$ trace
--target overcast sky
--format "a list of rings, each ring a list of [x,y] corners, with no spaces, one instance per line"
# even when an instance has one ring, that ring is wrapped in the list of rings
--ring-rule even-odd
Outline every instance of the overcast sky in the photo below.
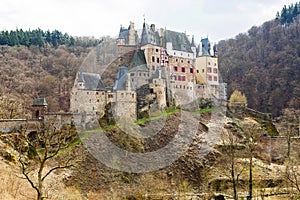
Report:
[[[51,31],[55,29],[74,36],[94,36],[98,38],[106,35],[117,36],[121,23],[126,29],[131,21],[134,21],[136,29],[141,29],[144,18],[148,24],[156,23],[156,28],[165,28],[180,32],[185,32],[189,35],[194,35],[197,42],[200,38],[208,36],[211,40],[217,42],[223,39],[234,38],[237,34],[246,32],[254,25],[259,26],[264,22],[275,18],[276,12],[281,10],[284,5],[289,5],[298,1],[290,0],[185,0],[1,0],[0,13],[0,30],[14,30],[17,28],[25,30],[38,28]]]

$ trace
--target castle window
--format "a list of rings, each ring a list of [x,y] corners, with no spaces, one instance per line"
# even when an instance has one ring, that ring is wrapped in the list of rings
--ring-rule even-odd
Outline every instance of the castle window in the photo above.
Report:
[[[215,66],[218,64],[214,63],[214,67]]]
[[[132,95],[132,98],[134,98],[134,92]]]
[[[214,73],[218,73],[218,69],[216,68],[214,68],[213,71]]]
[[[208,76],[208,80],[211,81],[212,81],[212,76]]]
[[[194,73],[194,72],[193,68],[190,68],[190,73]]]
[[[102,92],[102,95],[104,95],[104,92]]]
[[[157,58],[157,63],[159,63],[159,58]]]
[[[139,76],[141,76],[141,73],[139,73]]]
[[[190,63],[189,59],[188,62],[189,63]]]
[[[186,77],[184,76],[182,76],[182,81],[185,81],[186,79]]]
[[[218,80],[217,76],[214,76],[214,81],[218,81]]]
[[[206,70],[202,69],[202,73],[205,73],[205,71]]]
[[[134,76],[134,73],[129,74],[132,76]]]
[[[176,55],[176,52],[174,52],[174,55]]]
[[[181,63],[183,63],[183,60],[181,60]]]
[[[199,73],[199,70],[197,70],[197,73]]]
[[[99,98],[98,100],[97,98],[97,102],[100,102]]]
[[[96,92],[96,96],[97,95],[100,93]]]
[[[185,68],[183,66],[181,69],[182,72],[185,72]]]
[[[156,49],[156,52],[158,52],[158,49]]]
[[[181,76],[178,76],[178,80],[181,81]]]
[[[190,56],[188,53],[188,58]]]
[[[178,62],[178,59],[176,59],[176,62]]]
[[[208,67],[207,70],[208,73],[211,73],[212,72],[212,68],[210,67]]]
[[[185,89],[185,85],[184,84],[183,89]]]
[[[89,92],[86,93],[89,94]]]
[[[208,62],[208,66],[209,65],[212,63]]]
[[[144,73],[144,76],[146,76],[146,73]]]
[[[112,94],[108,94],[108,98],[113,98],[113,95]]]
[[[178,67],[176,66],[174,66],[174,71],[178,71]]]
[[[152,56],[152,62],[155,62],[155,58],[156,57]]]
[[[91,99],[89,99],[90,104],[91,103]]]

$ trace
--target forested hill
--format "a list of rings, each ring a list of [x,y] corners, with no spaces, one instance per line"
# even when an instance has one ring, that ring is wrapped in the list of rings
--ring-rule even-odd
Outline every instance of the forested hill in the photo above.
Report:
[[[260,27],[253,26],[247,33],[238,34],[235,38],[224,41],[220,41],[218,45],[219,49],[219,60],[220,70],[223,79],[228,85],[228,96],[236,89],[242,91],[247,97],[249,107],[265,112],[271,112],[276,116],[280,115],[283,108],[291,107],[299,110],[300,104],[300,17],[298,12],[292,13],[296,6],[299,12],[299,3],[294,6],[284,7],[280,15],[278,12],[276,19],[266,22]]]
[[[8,31],[0,31],[0,45],[17,46],[23,45],[27,47],[34,46],[42,47],[49,46],[56,48],[61,45],[65,45],[69,47],[72,46],[80,46],[85,47],[96,46],[100,41],[96,39],[92,38],[84,37],[73,37],[66,33],[63,33],[57,30],[51,31],[44,31],[38,28],[34,30],[25,30],[20,29]]]

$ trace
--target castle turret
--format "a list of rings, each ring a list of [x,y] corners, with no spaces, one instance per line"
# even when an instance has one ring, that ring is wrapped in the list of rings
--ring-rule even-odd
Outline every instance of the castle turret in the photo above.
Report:
[[[43,119],[45,114],[46,113],[48,104],[47,103],[45,98],[34,98],[34,100],[32,106],[32,118],[35,119]]]
[[[213,55],[214,57],[218,57],[218,52],[217,45],[215,43],[213,47],[214,54]]]
[[[134,27],[134,23],[132,22],[130,22],[129,33],[129,43],[127,44],[132,45],[136,45],[136,36],[135,38],[136,34],[135,36],[136,33]]]
[[[196,46],[194,40],[194,34],[192,37],[191,45],[191,49],[194,55],[195,58],[197,54]]]

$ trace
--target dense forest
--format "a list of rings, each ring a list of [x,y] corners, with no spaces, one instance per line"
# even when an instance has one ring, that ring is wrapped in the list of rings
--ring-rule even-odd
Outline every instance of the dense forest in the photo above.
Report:
[[[293,22],[300,13],[300,1],[298,4],[297,2],[294,4],[287,6],[285,4],[280,13],[279,10],[276,15],[276,20],[278,20],[282,23],[280,24],[289,24]]]
[[[44,47],[48,45],[52,47],[56,48],[60,45],[73,46],[83,46],[87,47],[92,46],[96,46],[99,42],[100,41],[94,38],[86,38],[69,36],[67,33],[63,33],[57,30],[52,31],[51,33],[48,29],[48,31],[44,31],[40,29],[25,31],[24,32],[22,29],[18,29],[14,31],[1,31],[0,34],[0,45],[17,46],[22,45],[27,47],[31,46],[35,46]]]
[[[285,6],[280,14],[278,13],[276,19],[269,21],[258,27],[254,26],[246,33],[242,33],[231,39],[219,42],[219,59],[220,71],[223,79],[228,85],[228,92],[229,96],[235,89],[244,92],[248,100],[249,107],[265,112],[270,112],[277,116],[281,114],[283,108],[289,107],[298,109],[300,105],[300,28],[299,3],[288,7]],[[290,14],[295,10],[295,15]]]

